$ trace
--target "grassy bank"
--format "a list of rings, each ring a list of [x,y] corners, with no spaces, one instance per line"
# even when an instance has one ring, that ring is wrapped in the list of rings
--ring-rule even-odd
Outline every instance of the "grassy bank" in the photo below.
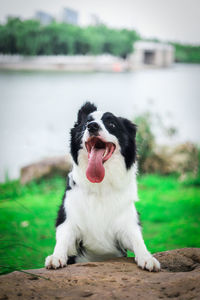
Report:
[[[0,185],[0,257],[1,273],[9,272],[16,269],[39,268],[43,266],[45,257],[52,252],[55,243],[54,224],[57,207],[59,206],[64,190],[65,180],[62,178],[44,180],[37,184],[33,182],[25,187],[21,186],[17,180]],[[150,251],[155,252],[184,247],[200,247],[200,191],[198,186],[194,186],[192,182],[188,185],[179,182],[176,177],[170,176],[164,177],[153,175],[149,175],[139,178],[139,194],[140,200],[136,205],[141,215],[141,219],[143,226],[143,232],[145,241]]]

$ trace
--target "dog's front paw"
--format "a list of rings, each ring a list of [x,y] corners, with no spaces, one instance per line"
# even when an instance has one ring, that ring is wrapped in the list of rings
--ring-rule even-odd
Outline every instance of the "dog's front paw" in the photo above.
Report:
[[[51,269],[51,268],[55,269],[64,267],[65,265],[66,267],[67,261],[67,257],[65,256],[61,256],[51,255],[47,257],[46,256],[45,262],[45,266],[47,269]]]
[[[156,271],[156,272],[160,271],[160,264],[158,260],[151,255],[150,254],[145,256],[136,257],[135,260],[138,266],[151,272],[152,271]]]

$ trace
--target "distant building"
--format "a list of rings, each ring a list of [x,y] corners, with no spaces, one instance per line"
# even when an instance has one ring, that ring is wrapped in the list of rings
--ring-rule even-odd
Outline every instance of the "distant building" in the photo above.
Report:
[[[101,24],[102,24],[102,23],[98,15],[94,14],[90,14],[89,21],[89,25],[93,26],[97,26]]]
[[[74,10],[70,8],[65,8],[63,9],[62,20],[64,23],[68,23],[74,25],[78,25],[78,21],[79,17],[78,11]]]
[[[134,51],[132,55],[130,57],[130,63],[133,68],[148,67],[168,67],[173,64],[174,60],[174,48],[172,45],[165,43],[161,43],[141,41],[138,41],[134,43]]]
[[[35,18],[40,21],[41,24],[46,25],[47,25],[53,22],[54,19],[53,16],[52,16],[49,14],[43,11],[37,11],[35,14]]]

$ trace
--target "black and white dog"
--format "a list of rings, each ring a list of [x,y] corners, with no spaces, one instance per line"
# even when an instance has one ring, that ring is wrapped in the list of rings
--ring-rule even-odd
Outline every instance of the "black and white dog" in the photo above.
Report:
[[[109,112],[103,113],[97,110],[96,106],[88,102],[78,111],[78,119],[71,131],[71,152],[73,160],[73,168],[68,177],[68,182],[66,192],[59,210],[56,225],[56,245],[53,254],[47,257],[45,263],[46,268],[55,268],[63,267],[67,264],[78,262],[99,261],[115,257],[126,256],[126,249],[135,252],[135,259],[139,267],[152,271],[160,271],[160,264],[148,251],[144,243],[142,235],[137,212],[134,203],[138,199],[137,192],[136,174],[137,170],[136,163],[136,146],[135,142],[136,126],[128,120],[124,118],[118,117]]]

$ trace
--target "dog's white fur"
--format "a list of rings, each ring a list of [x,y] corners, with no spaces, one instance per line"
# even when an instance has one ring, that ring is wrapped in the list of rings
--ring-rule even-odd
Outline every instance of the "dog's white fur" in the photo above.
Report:
[[[77,259],[77,262],[90,261],[98,261],[121,256],[121,252],[116,248],[115,241],[118,240],[123,247],[135,253],[135,259],[139,267],[151,271],[160,269],[160,264],[148,251],[144,243],[134,202],[138,200],[136,177],[137,168],[135,164],[127,171],[123,157],[120,152],[120,146],[116,137],[107,131],[101,119],[102,113],[95,111],[92,115],[96,122],[98,122],[102,129],[100,134],[107,142],[112,142],[116,145],[116,149],[110,159],[104,164],[105,170],[105,175],[104,180],[100,183],[92,183],[87,179],[85,174],[88,162],[88,154],[85,147],[85,143],[89,136],[88,130],[86,129],[83,136],[83,144],[78,156],[78,165],[74,163],[70,178],[71,190],[67,191],[67,198],[64,204],[67,215],[66,221],[56,228],[56,245],[53,254],[47,257],[45,263],[46,268],[58,268],[67,265],[67,256],[78,255],[75,244],[77,240],[84,240],[84,246],[87,250],[87,254]]]

